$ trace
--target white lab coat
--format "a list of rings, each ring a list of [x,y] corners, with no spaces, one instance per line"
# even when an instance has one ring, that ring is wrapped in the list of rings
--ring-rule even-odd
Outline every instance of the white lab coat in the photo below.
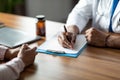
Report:
[[[93,24],[92,27],[95,27],[101,30],[106,31],[108,32],[109,30],[110,19],[111,11],[112,4],[113,0],[80,0],[76,6],[74,8],[70,14],[69,13],[68,19],[66,24],[67,26],[72,25],[76,25],[78,26],[80,31],[82,31],[86,25],[90,18],[91,19],[93,20]],[[120,24],[120,20],[119,22],[120,16],[120,0],[119,1],[119,2],[113,15],[112,20],[112,28],[115,33],[120,33],[120,25],[118,25],[118,23]]]

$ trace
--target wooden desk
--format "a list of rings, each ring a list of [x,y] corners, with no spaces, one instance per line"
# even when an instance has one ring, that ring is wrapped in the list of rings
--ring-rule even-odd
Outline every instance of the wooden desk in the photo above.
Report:
[[[36,57],[35,62],[33,65],[27,68],[22,72],[20,78],[17,80],[120,80],[120,50],[107,48],[97,48],[89,46],[86,47],[78,58],[71,58],[65,57],[55,56],[44,54],[39,53]],[[7,25],[11,27],[20,29],[29,33],[32,35],[35,35],[35,27],[36,19],[33,18],[20,16],[8,14],[0,13],[0,21],[2,21]],[[51,21],[46,21],[47,33],[47,38],[48,38],[54,34],[58,31],[59,31],[59,28],[65,24]],[[43,39],[37,42],[30,44],[31,47],[36,46],[38,46],[45,41],[44,38]]]

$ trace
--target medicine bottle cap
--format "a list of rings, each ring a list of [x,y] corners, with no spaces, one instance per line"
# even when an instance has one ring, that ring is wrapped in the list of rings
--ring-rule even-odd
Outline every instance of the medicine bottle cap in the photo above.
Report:
[[[35,17],[39,20],[45,20],[45,15],[38,15]]]

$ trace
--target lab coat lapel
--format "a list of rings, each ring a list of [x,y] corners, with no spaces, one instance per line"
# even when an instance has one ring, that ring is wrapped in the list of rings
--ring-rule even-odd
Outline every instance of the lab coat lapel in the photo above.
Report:
[[[119,1],[115,10],[114,14],[113,15],[113,19],[120,11],[120,1]]]

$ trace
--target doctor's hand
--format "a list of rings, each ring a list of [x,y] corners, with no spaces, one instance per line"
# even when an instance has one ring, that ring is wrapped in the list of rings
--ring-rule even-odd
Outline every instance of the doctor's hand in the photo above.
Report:
[[[58,36],[58,41],[60,44],[61,45],[65,48],[72,49],[74,48],[74,46],[76,39],[76,35],[70,32],[63,32],[59,35]]]
[[[107,33],[94,28],[91,28],[87,30],[86,29],[85,36],[88,43],[89,44],[95,46],[101,47],[105,47],[106,45],[106,37],[110,34]]]
[[[66,31],[61,33],[58,37],[58,41],[64,48],[73,49],[74,47],[74,46],[76,39],[77,34],[79,34],[79,28],[75,25],[71,25],[66,27],[67,28]],[[65,29],[65,26],[64,27]]]

